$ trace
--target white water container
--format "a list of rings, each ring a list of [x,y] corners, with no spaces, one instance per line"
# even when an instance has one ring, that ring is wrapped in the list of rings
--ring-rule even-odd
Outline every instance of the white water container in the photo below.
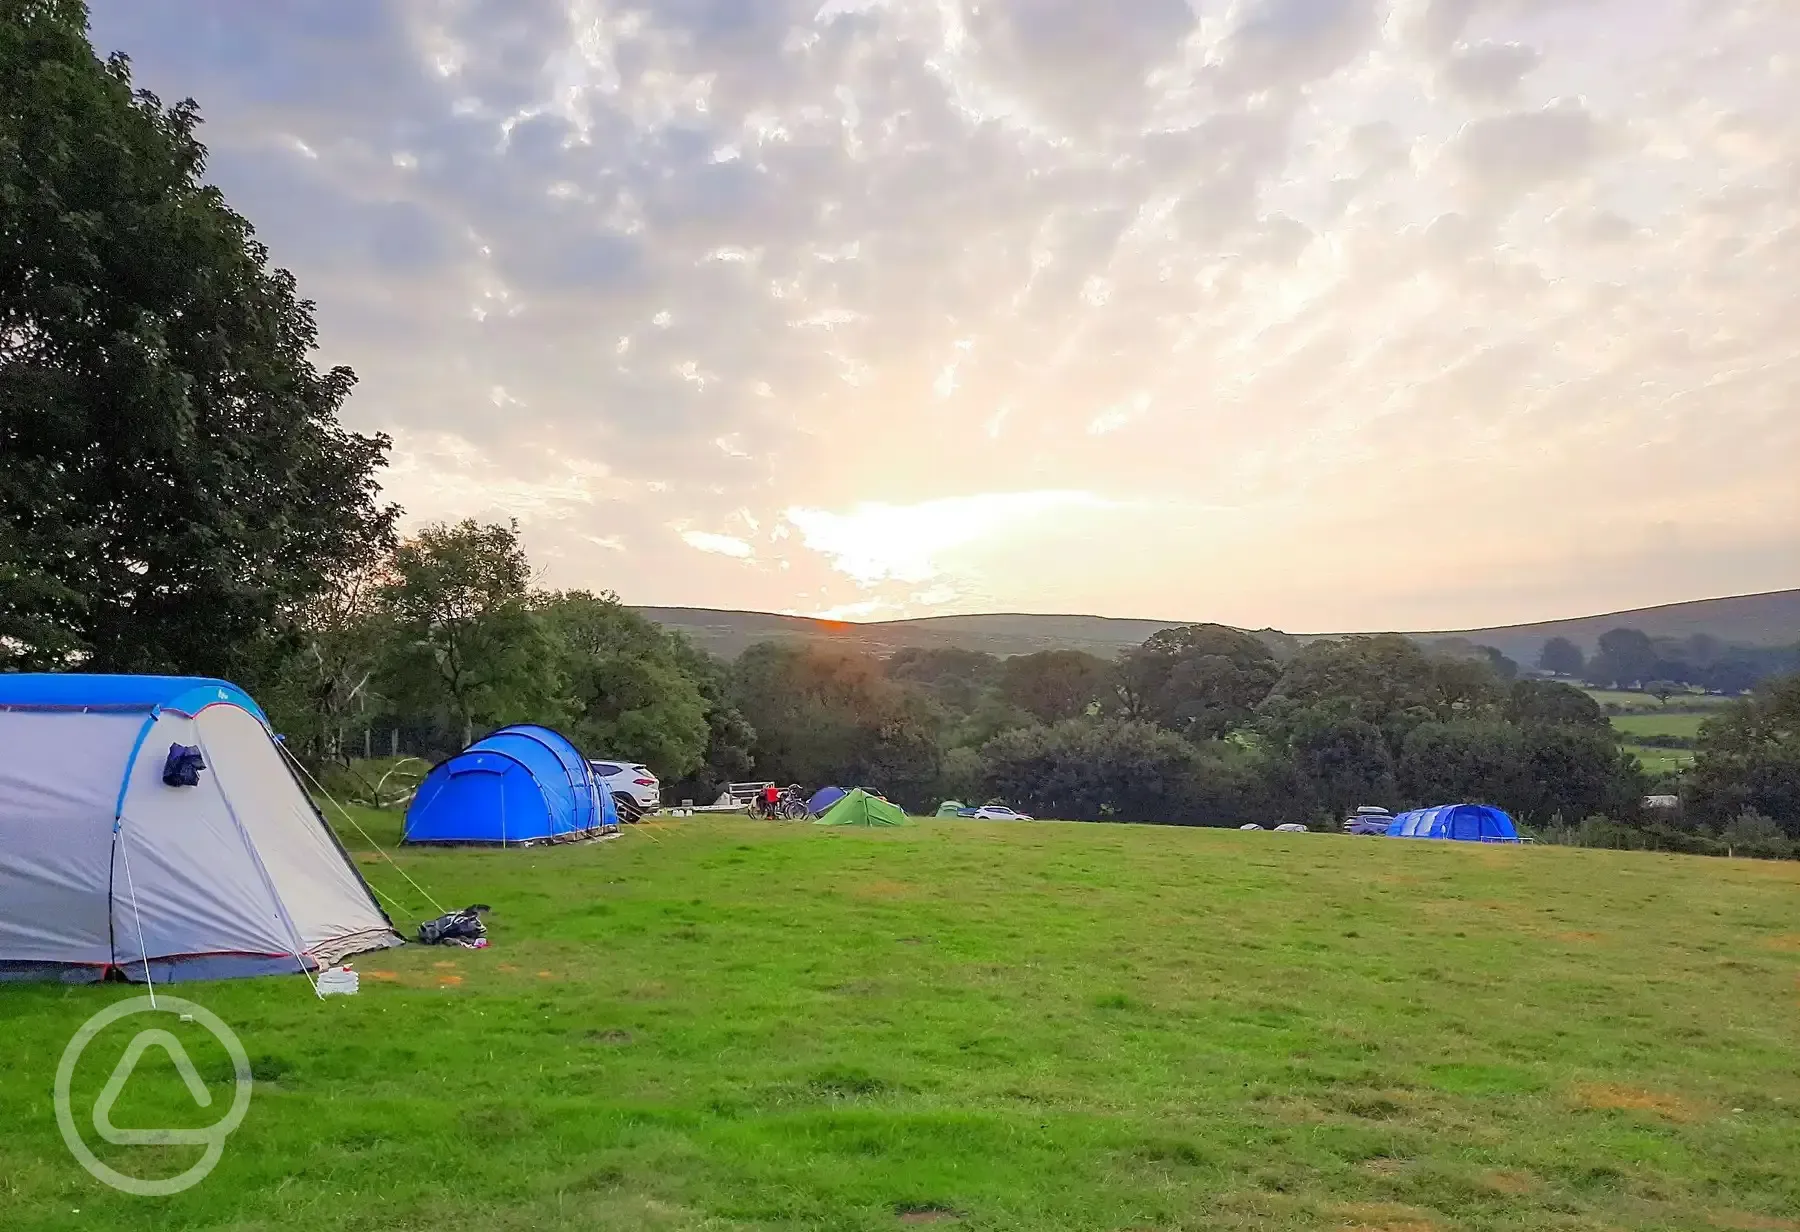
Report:
[[[355,970],[347,966],[326,969],[318,975],[316,983],[318,996],[322,998],[331,995],[356,995],[359,990],[359,975]]]

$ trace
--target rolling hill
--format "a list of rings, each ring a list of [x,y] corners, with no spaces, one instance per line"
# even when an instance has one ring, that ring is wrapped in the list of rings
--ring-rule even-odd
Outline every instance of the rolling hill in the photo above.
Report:
[[[1109,658],[1144,641],[1152,632],[1189,622],[1073,615],[1001,614],[962,615],[862,623],[823,620],[768,613],[677,607],[640,607],[635,610],[667,628],[681,632],[714,654],[732,658],[757,641],[785,639],[840,644],[883,656],[903,647],[956,647],[1006,656],[1052,649],[1079,649]],[[1800,589],[1704,600],[1528,624],[1469,630],[1411,631],[1409,635],[1425,640],[1456,637],[1497,648],[1522,663],[1531,663],[1547,639],[1563,635],[1590,651],[1601,634],[1613,628],[1632,627],[1654,636],[1686,637],[1700,632],[1737,645],[1784,645],[1800,642]],[[1256,631],[1275,646],[1332,634],[1288,635],[1272,629]]]

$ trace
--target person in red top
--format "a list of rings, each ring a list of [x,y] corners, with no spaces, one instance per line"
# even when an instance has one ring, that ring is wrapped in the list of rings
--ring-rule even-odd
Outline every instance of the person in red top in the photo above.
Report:
[[[772,818],[775,814],[776,808],[779,798],[779,789],[771,785],[761,791],[761,801],[764,814]]]

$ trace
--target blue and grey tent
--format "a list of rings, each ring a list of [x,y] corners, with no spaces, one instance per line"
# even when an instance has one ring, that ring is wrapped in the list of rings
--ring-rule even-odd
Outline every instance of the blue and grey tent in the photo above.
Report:
[[[572,744],[557,732],[533,724],[503,728],[436,766],[423,780],[408,809],[403,842],[412,844],[524,846],[589,838],[618,830],[618,814],[610,791]]]
[[[135,981],[177,981],[317,970],[355,954],[403,943],[297,779],[255,701],[224,680],[173,677],[0,673],[0,980],[46,978],[79,984],[116,974]]]
[[[820,789],[810,800],[807,807],[811,816],[820,817],[847,794],[844,788],[834,786],[827,786]]]
[[[1387,836],[1492,843],[1517,843],[1519,838],[1514,821],[1502,810],[1487,805],[1461,804],[1440,806],[1402,813],[1394,818],[1386,830]]]

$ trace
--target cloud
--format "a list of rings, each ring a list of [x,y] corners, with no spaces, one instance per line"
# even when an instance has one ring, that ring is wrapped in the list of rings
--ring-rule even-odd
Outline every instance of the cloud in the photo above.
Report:
[[[1443,77],[1450,90],[1463,98],[1476,103],[1503,102],[1514,96],[1522,78],[1538,65],[1542,57],[1536,49],[1520,44],[1483,43],[1454,53],[1445,64]]]
[[[747,560],[755,554],[751,545],[736,537],[690,530],[681,532],[681,540],[696,551]]]
[[[1310,627],[1463,625],[1795,584],[1791,330],[1800,283],[1800,12],[1776,0],[1645,6],[1628,0],[935,0],[454,0],[301,7],[180,0],[95,0],[96,43],[129,50],[141,85],[202,103],[211,175],[318,306],[323,360],[357,368],[348,421],[396,437],[390,488],[412,517],[517,516],[550,584],[612,588],[636,601],[864,613],[1057,608]],[[1653,515],[1684,529],[1651,568],[1635,537]]]

